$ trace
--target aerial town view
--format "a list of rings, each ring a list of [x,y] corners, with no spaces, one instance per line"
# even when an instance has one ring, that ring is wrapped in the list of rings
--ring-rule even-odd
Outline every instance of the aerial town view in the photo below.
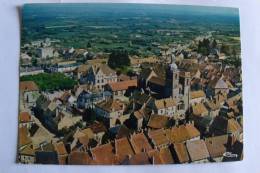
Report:
[[[222,162],[243,160],[243,129],[242,84],[239,15],[239,10],[234,8],[148,4],[27,4],[22,7],[21,47],[20,60],[20,82],[17,157],[17,162],[27,164],[95,165],[123,165],[166,164]]]

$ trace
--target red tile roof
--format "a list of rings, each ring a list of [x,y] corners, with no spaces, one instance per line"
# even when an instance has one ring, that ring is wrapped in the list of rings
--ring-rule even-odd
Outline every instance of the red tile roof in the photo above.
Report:
[[[19,117],[19,121],[22,123],[31,122],[32,120],[31,119],[31,115],[27,112],[20,112]]]
[[[187,141],[186,145],[187,147],[188,152],[192,161],[197,161],[208,158],[209,156],[209,151],[208,153],[207,147],[204,140],[195,140],[193,141]]]
[[[149,158],[147,154],[148,153],[142,152],[140,153],[133,155],[135,156],[130,157],[128,162],[127,163],[127,164],[132,165],[141,165],[150,164]]]
[[[226,148],[225,145],[227,144],[228,140],[228,136],[226,135],[221,135],[223,136],[218,136],[206,138],[205,140],[209,153],[212,158],[219,157],[224,156],[222,155],[226,152]]]
[[[106,101],[106,100],[101,102],[97,104],[96,103],[96,107],[97,107],[106,111],[106,112],[110,112],[119,111],[124,109],[124,103],[123,103],[119,100],[109,99],[111,100]]]
[[[126,90],[131,87],[137,87],[137,80],[135,79],[133,80],[129,80],[117,82],[109,83],[108,85],[111,89],[113,91],[117,91]]]
[[[148,141],[148,140],[144,134],[142,133],[137,133],[139,134],[135,134],[131,136],[130,141],[133,148],[136,154],[143,152],[149,152],[147,151],[152,150],[152,148]]]
[[[75,165],[83,165],[92,164],[93,162],[91,158],[88,154],[87,152],[75,151],[73,151],[69,154],[68,159],[68,164]]]
[[[172,129],[168,129],[166,130],[166,134],[169,140],[173,143],[177,143],[184,142],[188,140],[193,138],[198,137],[200,136],[200,132],[191,124],[185,124],[187,125],[182,125],[178,127],[173,127]]]
[[[242,129],[240,125],[236,120],[232,118],[233,119],[229,119],[228,122],[228,128],[227,126],[228,133],[233,133],[240,132],[238,133],[242,132]]]
[[[165,130],[161,129],[156,130],[150,131],[149,130],[148,135],[149,137],[152,141],[155,146],[165,145],[169,144],[169,141],[166,135]]]
[[[20,90],[21,92],[30,91],[38,91],[39,89],[35,82],[33,81],[21,81],[20,84]]]
[[[32,142],[30,136],[29,138],[29,133],[27,128],[26,127],[23,127],[19,128],[19,147],[23,147],[22,146],[30,144]]]
[[[158,129],[166,127],[167,121],[168,123],[169,118],[163,115],[151,115],[149,121],[148,120],[148,125],[146,126],[156,129]]]
[[[134,152],[127,138],[125,136],[124,138],[118,139],[115,140],[115,147],[116,155],[117,155],[120,162],[124,160],[127,156],[133,156],[134,154]]]
[[[189,157],[186,146],[185,147],[184,143],[175,143],[174,146],[174,148],[178,158],[178,161],[181,163],[185,163],[189,161]]]
[[[92,155],[93,159],[94,160],[96,164],[101,164],[106,165],[117,164],[118,162],[116,155],[115,157],[113,146],[112,147],[111,143],[106,143],[108,144],[101,145],[96,147],[92,149],[91,150]]]
[[[67,152],[65,146],[63,142],[59,142],[55,144],[54,143],[54,147],[58,155],[67,155]]]

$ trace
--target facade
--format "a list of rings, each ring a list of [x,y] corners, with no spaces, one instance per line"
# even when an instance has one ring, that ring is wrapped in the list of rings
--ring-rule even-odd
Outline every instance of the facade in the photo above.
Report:
[[[79,65],[76,61],[67,61],[63,62],[60,62],[58,63],[54,66],[50,68],[50,71],[55,72],[65,73],[69,72],[73,72]]]
[[[37,98],[39,97],[39,89],[36,83],[32,81],[23,81],[21,82],[20,83],[20,99],[21,99],[30,106],[35,106]]]
[[[105,85],[111,82],[117,82],[117,76],[116,72],[107,66],[108,65],[103,64],[101,65],[92,65],[88,72],[87,72],[86,76],[81,79],[81,82],[84,83],[92,84],[93,85],[100,89],[104,88]]]
[[[177,112],[177,108],[176,99],[172,98],[168,98],[164,99],[161,99],[157,100],[153,99],[149,101],[147,106],[149,107],[153,110],[155,114],[162,115],[169,117],[173,117],[176,112]]]
[[[131,80],[121,81],[108,83],[106,86],[106,90],[110,91],[113,95],[113,97],[119,96],[123,96],[127,93],[125,92],[136,89],[137,85],[137,81],[138,80],[135,79]]]
[[[40,59],[41,58],[45,59],[48,58],[52,58],[54,55],[54,49],[50,47],[42,47],[44,48],[40,48],[36,49],[36,53]]]
[[[122,102],[118,100],[109,99],[109,100],[106,101],[106,100],[96,104],[95,107],[95,111],[97,115],[98,116],[103,117],[107,122],[109,126],[110,127],[114,127],[114,126],[122,124],[126,119],[128,119],[130,115],[124,115],[125,108],[125,104]]]
[[[21,68],[20,71],[20,76],[35,75],[42,73],[44,73],[44,70],[40,67],[33,67],[29,68],[31,67],[27,67],[25,68]]]

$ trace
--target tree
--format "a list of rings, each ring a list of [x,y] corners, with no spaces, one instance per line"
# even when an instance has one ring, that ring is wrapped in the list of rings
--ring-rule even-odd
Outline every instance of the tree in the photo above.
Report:
[[[210,43],[209,39],[204,39],[201,41],[199,41],[198,48],[198,52],[204,55],[208,55],[210,52]]]
[[[231,53],[230,46],[223,43],[221,47],[221,52],[225,53],[226,55],[230,55]]]
[[[91,48],[92,46],[90,42],[87,43],[87,48]]]
[[[39,86],[40,90],[46,91],[50,91],[64,89],[72,89],[77,83],[76,81],[66,76],[62,73],[50,73],[52,74],[46,73],[42,73],[40,74],[34,75],[22,76],[20,79],[20,81],[33,81]]]
[[[113,50],[109,57],[108,61],[108,65],[112,68],[114,69],[116,68],[120,68],[125,66],[129,66],[130,64],[130,59],[127,51],[122,49],[116,49],[118,50]]]
[[[213,49],[217,48],[217,43],[215,39],[212,41],[212,47]]]
[[[32,58],[31,60],[32,66],[37,66],[38,62],[36,58]]]

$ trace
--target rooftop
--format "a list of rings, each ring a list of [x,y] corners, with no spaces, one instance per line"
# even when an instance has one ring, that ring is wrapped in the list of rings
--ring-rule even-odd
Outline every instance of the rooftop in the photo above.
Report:
[[[136,154],[143,152],[147,151],[145,152],[147,152],[152,149],[151,145],[149,144],[148,140],[144,134],[145,133],[139,133],[137,134],[133,134],[130,139],[131,144]]]
[[[127,138],[125,137],[118,139],[115,140],[115,147],[116,155],[117,155],[120,162],[124,160],[127,156],[133,156],[134,154],[134,152]]]
[[[113,91],[119,91],[126,90],[131,87],[137,87],[137,80],[135,79],[133,80],[128,80],[116,82],[109,83],[108,85],[111,89]]]
[[[203,159],[207,159],[209,156],[209,152],[208,152],[206,144],[204,140],[196,140],[192,141],[187,141],[186,145],[187,147],[188,152],[192,161],[198,161]]]
[[[35,82],[31,81],[21,81],[20,84],[20,90],[21,92],[30,91],[38,91],[39,89]]]
[[[155,100],[155,105],[157,109],[168,108],[168,107],[172,107],[176,106],[176,100],[172,98],[164,98],[166,99]]]

